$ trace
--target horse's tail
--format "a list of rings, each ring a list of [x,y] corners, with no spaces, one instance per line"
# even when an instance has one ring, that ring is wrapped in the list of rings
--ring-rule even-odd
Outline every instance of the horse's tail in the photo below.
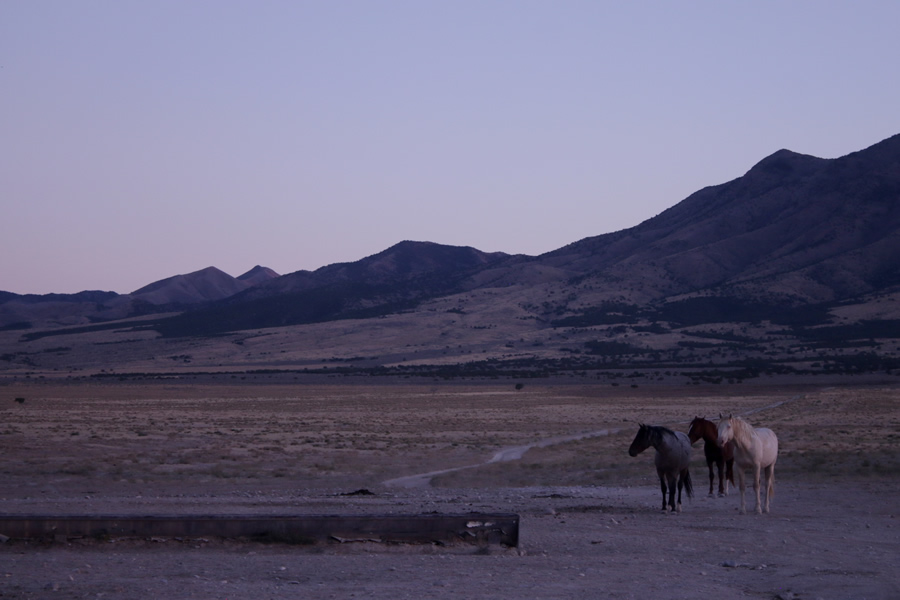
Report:
[[[689,498],[693,498],[693,489],[689,469],[685,469],[684,474],[684,488]]]

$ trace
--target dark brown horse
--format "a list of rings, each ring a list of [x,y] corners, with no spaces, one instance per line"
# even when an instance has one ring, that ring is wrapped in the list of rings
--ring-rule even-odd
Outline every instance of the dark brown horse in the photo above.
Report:
[[[734,451],[732,443],[727,443],[723,449],[717,445],[718,434],[716,424],[701,417],[695,417],[691,422],[688,435],[692,445],[702,438],[704,442],[704,452],[709,472],[709,479],[710,483],[709,496],[714,496],[714,488],[715,476],[713,468],[713,463],[717,467],[719,482],[718,496],[722,497],[727,495],[728,491],[727,481],[734,487],[733,471],[734,457]]]

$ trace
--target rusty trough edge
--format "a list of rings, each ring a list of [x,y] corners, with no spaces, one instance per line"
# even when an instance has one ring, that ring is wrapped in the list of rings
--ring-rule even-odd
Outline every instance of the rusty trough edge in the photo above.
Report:
[[[14,540],[63,540],[77,538],[152,538],[161,537],[184,538],[208,537],[302,544],[312,544],[325,541],[371,541],[389,543],[466,543],[482,545],[496,544],[512,547],[518,546],[519,515],[511,513],[435,514],[410,515],[98,515],[0,515],[0,536]]]

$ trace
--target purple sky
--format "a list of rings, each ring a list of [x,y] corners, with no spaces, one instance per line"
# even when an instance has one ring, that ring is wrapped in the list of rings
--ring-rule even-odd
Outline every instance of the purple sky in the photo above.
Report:
[[[406,239],[536,255],[580,239],[637,225],[703,187],[731,180],[780,147],[827,158],[845,155],[900,132],[899,2],[759,1],[753,2],[451,1],[3,0],[0,11],[0,290],[22,293],[72,293],[92,288],[126,293],[165,277],[215,266],[237,277],[258,263],[283,273],[361,259]]]

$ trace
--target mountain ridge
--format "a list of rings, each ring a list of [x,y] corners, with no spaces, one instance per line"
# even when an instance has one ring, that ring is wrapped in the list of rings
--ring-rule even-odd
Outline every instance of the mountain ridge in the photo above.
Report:
[[[384,365],[403,358],[391,351],[398,331],[407,331],[403,347],[423,348],[431,362],[464,361],[467,353],[481,352],[485,360],[513,361],[512,356],[530,356],[561,363],[574,356],[627,356],[638,365],[648,360],[681,361],[689,348],[693,360],[738,344],[743,360],[770,355],[762,349],[774,339],[764,323],[780,325],[785,356],[814,351],[815,344],[831,343],[840,363],[842,336],[873,331],[874,318],[889,334],[900,321],[900,310],[893,309],[900,290],[900,134],[841,158],[824,159],[781,149],[760,160],[741,177],[701,189],[661,213],[633,227],[583,239],[538,256],[485,253],[477,249],[406,240],[361,260],[276,276],[259,266],[237,279],[212,268],[155,282],[127,296],[62,306],[57,297],[42,315],[31,304],[0,294],[0,326],[33,331],[19,338],[27,342],[67,333],[59,327],[79,326],[74,332],[131,331],[170,340],[239,336],[241,332],[270,331],[272,336],[339,328],[346,333],[317,341],[311,347],[343,356],[355,345],[365,346]],[[853,342],[861,347],[897,347],[898,341],[889,335],[886,343]],[[715,343],[701,341],[717,327],[725,327]],[[531,350],[513,355],[508,351],[529,340]],[[296,356],[313,351],[288,345]],[[133,322],[99,323],[124,318],[140,318]],[[341,342],[350,331],[362,338]],[[438,331],[424,324],[441,321]],[[832,337],[809,344],[829,332]],[[737,329],[756,333],[735,335]]]
[[[686,252],[697,246],[689,241],[692,231],[697,229],[708,215],[718,216],[717,227],[723,227],[721,211],[727,209],[732,231],[722,231],[718,237],[746,234],[790,216],[796,206],[786,205],[777,198],[780,214],[772,215],[773,203],[765,200],[774,188],[784,188],[785,177],[794,177],[792,188],[817,176],[830,167],[838,171],[837,178],[846,178],[848,173],[860,169],[856,163],[860,157],[889,172],[874,174],[883,180],[874,182],[870,193],[890,198],[900,190],[897,175],[900,133],[866,148],[836,159],[825,159],[781,149],[760,160],[742,176],[728,182],[703,188],[655,216],[627,229],[582,239],[539,256],[517,256],[525,262],[542,262],[549,266],[559,267],[573,264],[573,249],[579,263],[573,267],[580,270],[588,259],[598,262],[613,262],[630,257],[649,241],[665,239],[665,246],[652,248],[653,257],[661,257]],[[411,258],[424,248],[455,249],[459,247],[407,240],[358,261],[326,265],[313,271],[297,271],[280,276],[272,270],[257,266],[241,276],[233,278],[213,266],[184,275],[178,275],[153,282],[127,295],[140,297],[155,304],[190,303],[220,300],[257,286],[277,292],[298,291],[318,282],[357,279],[372,281],[378,278],[378,259],[407,261],[409,271],[419,268],[420,274],[437,269],[472,268],[478,264],[453,263],[459,256],[429,257],[430,266],[414,265]],[[19,295],[0,291],[0,300],[28,297],[33,303],[43,297],[59,301],[76,294]],[[482,264],[514,256],[502,252],[484,253],[468,247],[465,251],[479,256]],[[877,221],[884,230],[895,225],[896,210],[892,210],[889,221]],[[181,292],[171,291],[172,297],[152,295],[166,287],[178,287]],[[403,270],[382,268],[381,273],[394,278]],[[744,203],[734,207],[735,199],[753,197],[755,204]],[[232,280],[247,282],[249,286],[234,285]],[[795,232],[789,231],[784,234],[791,238]],[[828,218],[826,214],[817,214],[817,218]],[[816,245],[816,240],[810,240],[808,245]],[[820,189],[827,183],[818,183]]]

